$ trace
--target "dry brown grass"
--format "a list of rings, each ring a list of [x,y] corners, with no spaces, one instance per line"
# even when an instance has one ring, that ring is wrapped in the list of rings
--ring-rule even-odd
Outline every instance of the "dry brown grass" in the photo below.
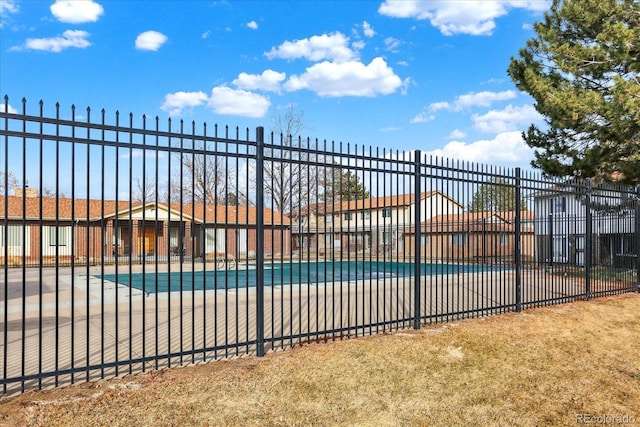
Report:
[[[402,331],[397,333],[300,347],[289,351],[273,353],[262,359],[252,357],[69,387],[57,390],[29,393],[0,403],[0,424],[56,426],[213,425],[376,425],[485,425],[508,426],[576,425],[576,414],[627,416],[640,421],[640,295],[630,294],[606,299],[536,309],[525,312],[426,327],[419,331]]]

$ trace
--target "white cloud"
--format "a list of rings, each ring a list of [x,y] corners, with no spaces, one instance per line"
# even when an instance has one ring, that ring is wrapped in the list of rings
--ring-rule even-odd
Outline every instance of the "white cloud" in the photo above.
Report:
[[[535,122],[542,120],[542,116],[537,112],[533,106],[529,105],[517,106],[508,105],[504,110],[492,110],[482,115],[474,114],[472,118],[475,128],[483,132],[492,133],[506,132],[516,130],[524,125],[528,125]]]
[[[251,21],[246,24],[247,28],[255,30],[259,29],[258,28],[258,23],[257,25],[256,21]]]
[[[533,150],[525,144],[520,131],[514,131],[500,133],[490,140],[481,140],[470,143],[456,141],[452,141],[446,144],[443,148],[434,150],[427,153],[435,156],[466,161],[476,162],[507,163],[520,163],[527,162],[533,158]]]
[[[43,38],[27,39],[23,46],[12,47],[11,50],[20,50],[24,49],[50,51],[51,52],[60,52],[65,49],[70,48],[86,48],[92,44],[87,39],[90,35],[88,32],[79,30],[67,30],[60,36],[49,38]]]
[[[207,30],[209,31],[204,32],[201,37],[204,39],[206,39],[210,37],[211,31]]]
[[[386,50],[392,52],[397,52],[397,48],[399,47],[401,43],[400,40],[396,39],[392,37],[388,37],[386,38],[385,38],[384,42],[386,46]]]
[[[200,91],[196,92],[189,92],[179,91],[165,96],[164,102],[160,108],[163,110],[168,112],[170,116],[179,116],[184,108],[190,108],[202,105],[206,103],[208,99],[207,95],[203,92]]]
[[[512,99],[517,97],[516,91],[511,90],[499,92],[482,91],[484,92],[473,92],[459,96],[454,102],[453,104],[446,102],[438,102],[430,104],[429,111],[433,112],[444,109],[451,111],[461,111],[468,108],[475,107],[488,107],[494,102]]]
[[[364,41],[360,40],[358,41],[354,41],[352,44],[353,49],[357,51],[359,51],[363,49],[366,45],[366,44]]]
[[[305,58],[315,62],[325,60],[330,60],[338,62],[345,62],[356,58],[356,53],[348,47],[349,38],[339,32],[329,34],[325,34],[291,42],[286,41],[276,48],[273,48],[264,55],[269,59],[279,58],[282,59],[292,59]]]
[[[256,74],[240,73],[238,77],[232,82],[237,88],[248,90],[263,90],[265,91],[280,92],[280,83],[286,79],[286,73],[282,73],[271,70],[265,70],[262,74],[258,75]]]
[[[216,114],[241,116],[255,118],[260,118],[265,116],[271,103],[268,98],[254,93],[242,90],[236,90],[223,86],[213,88],[208,104]]]
[[[445,138],[450,139],[461,139],[466,137],[466,133],[458,129],[455,129]]]
[[[169,39],[165,35],[159,32],[155,31],[146,31],[139,34],[136,39],[135,44],[136,49],[141,50],[156,51]]]
[[[96,22],[104,12],[104,10],[102,6],[92,0],[56,0],[56,2],[50,6],[50,10],[54,17],[60,22],[76,24],[91,22]]]
[[[494,20],[509,13],[509,9],[520,8],[536,12],[546,11],[551,3],[547,0],[543,1],[523,1],[479,0],[475,1],[455,0],[426,1],[416,0],[385,0],[379,7],[378,12],[383,15],[400,18],[412,18],[422,20],[427,20],[444,35],[464,34],[477,35],[491,35],[496,25]]]
[[[382,58],[377,57],[368,65],[355,61],[342,63],[322,62],[309,67],[303,74],[290,77],[284,86],[287,91],[294,91],[304,89],[310,90],[321,96],[331,97],[354,96],[362,96],[371,97],[381,94],[389,94],[395,92],[403,83]]]
[[[19,10],[19,8],[16,1],[14,0],[1,0],[0,3],[0,15],[7,13],[17,13]]]
[[[145,31],[144,33],[140,33],[136,39],[136,49],[141,50],[146,50],[157,51],[161,46],[167,42],[168,38],[163,34],[156,31]]]
[[[410,120],[410,123],[424,123],[435,120],[435,115],[430,115],[423,112],[417,114],[414,118]]]
[[[447,102],[445,101],[441,101],[443,102],[438,102],[430,104],[428,108],[430,112],[436,112],[443,109],[451,109],[451,105]]]
[[[14,114],[18,113],[16,112],[18,111],[9,104],[7,106],[6,111],[5,110],[5,103],[3,102],[1,103],[0,104],[0,112],[8,112],[9,113]]]
[[[364,21],[362,25],[363,32],[365,36],[370,38],[373,37],[376,33],[370,24],[366,21]]]
[[[507,100],[515,98],[517,95],[515,91],[511,90],[499,92],[482,91],[484,92],[471,93],[459,96],[456,100],[454,105],[457,108],[463,109],[478,106],[486,107],[491,105],[493,102]]]
[[[10,20],[9,17],[10,14],[15,14],[19,12],[19,8],[17,2],[14,0],[0,0],[0,28],[3,28],[8,21]]]

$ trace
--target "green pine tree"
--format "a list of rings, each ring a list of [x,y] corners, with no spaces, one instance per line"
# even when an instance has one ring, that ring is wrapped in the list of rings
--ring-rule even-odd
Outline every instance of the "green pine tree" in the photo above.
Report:
[[[491,178],[487,183],[480,185],[478,189],[474,194],[468,208],[469,212],[484,212],[488,211],[495,212],[501,212],[514,211],[516,208],[516,191],[515,187],[511,185],[503,178]],[[527,206],[526,202],[523,198],[520,205],[522,210],[527,210]]]
[[[327,178],[325,185],[324,192],[325,199],[328,204],[344,201],[359,200],[365,199],[370,197],[370,193],[357,175],[350,170],[336,166],[331,169],[331,172]]]
[[[554,0],[550,11],[534,27],[536,34],[519,53],[519,58],[512,58],[508,73],[518,88],[530,94],[535,100],[536,110],[546,118],[546,126],[540,127],[533,125],[523,134],[526,143],[536,150],[533,166],[540,168],[546,175],[564,177],[618,179],[631,183],[640,182],[640,74],[640,3],[630,0]]]

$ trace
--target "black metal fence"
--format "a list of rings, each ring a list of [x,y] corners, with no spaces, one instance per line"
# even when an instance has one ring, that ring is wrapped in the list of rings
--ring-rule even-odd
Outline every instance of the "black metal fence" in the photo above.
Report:
[[[253,140],[249,131],[170,121],[161,129],[159,118],[114,115],[109,125],[103,109],[94,120],[91,110],[63,112],[56,104],[54,117],[45,115],[42,101],[37,114],[28,114],[26,99],[14,110],[6,97],[0,113],[0,306],[0,382],[4,394],[247,354],[262,356],[265,352],[313,340],[332,340],[460,319],[639,290],[640,207],[636,190],[612,184],[547,180],[533,172],[440,159],[417,152],[402,152],[273,134],[257,128]]]

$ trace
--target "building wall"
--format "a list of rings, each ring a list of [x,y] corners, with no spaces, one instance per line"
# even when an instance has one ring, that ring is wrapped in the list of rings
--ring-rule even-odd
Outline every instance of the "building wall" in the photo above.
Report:
[[[421,256],[427,259],[467,262],[492,263],[512,259],[515,251],[515,232],[489,232],[485,233],[479,232],[438,232],[436,233],[424,233],[421,237]],[[535,235],[531,232],[521,234],[521,255],[524,261],[532,259],[534,248],[533,240]],[[415,254],[415,234],[411,232],[406,232],[404,242],[404,254]]]
[[[83,223],[58,222],[58,226],[66,230],[65,239],[60,241],[61,245],[53,245],[50,229],[56,229],[56,222],[43,222],[42,228],[39,223],[30,222],[24,228],[22,222],[10,221],[12,237],[22,237],[23,230],[28,244],[7,248],[8,256],[5,260],[5,250],[2,246],[4,227],[0,227],[0,265],[45,265],[68,264],[73,260],[77,262],[99,262],[104,259],[112,260],[116,254],[122,258],[130,256],[135,260],[143,255],[142,221],[125,222],[119,219],[117,229],[112,221],[101,222]],[[144,225],[153,229],[154,233],[150,233],[143,248],[148,256],[156,256],[165,261],[169,255],[180,256],[179,239],[171,239],[171,228],[178,226],[175,222],[170,225],[166,223],[145,221]],[[253,226],[243,234],[234,228],[221,229],[226,233],[226,246],[223,251],[241,259],[249,257],[251,251],[255,252],[257,245],[256,228]],[[288,228],[265,228],[264,241],[265,254],[288,256],[291,252],[291,234]],[[202,256],[204,248],[202,230],[198,224],[185,223],[183,240],[184,256]],[[245,236],[245,245],[238,245],[237,235]]]

